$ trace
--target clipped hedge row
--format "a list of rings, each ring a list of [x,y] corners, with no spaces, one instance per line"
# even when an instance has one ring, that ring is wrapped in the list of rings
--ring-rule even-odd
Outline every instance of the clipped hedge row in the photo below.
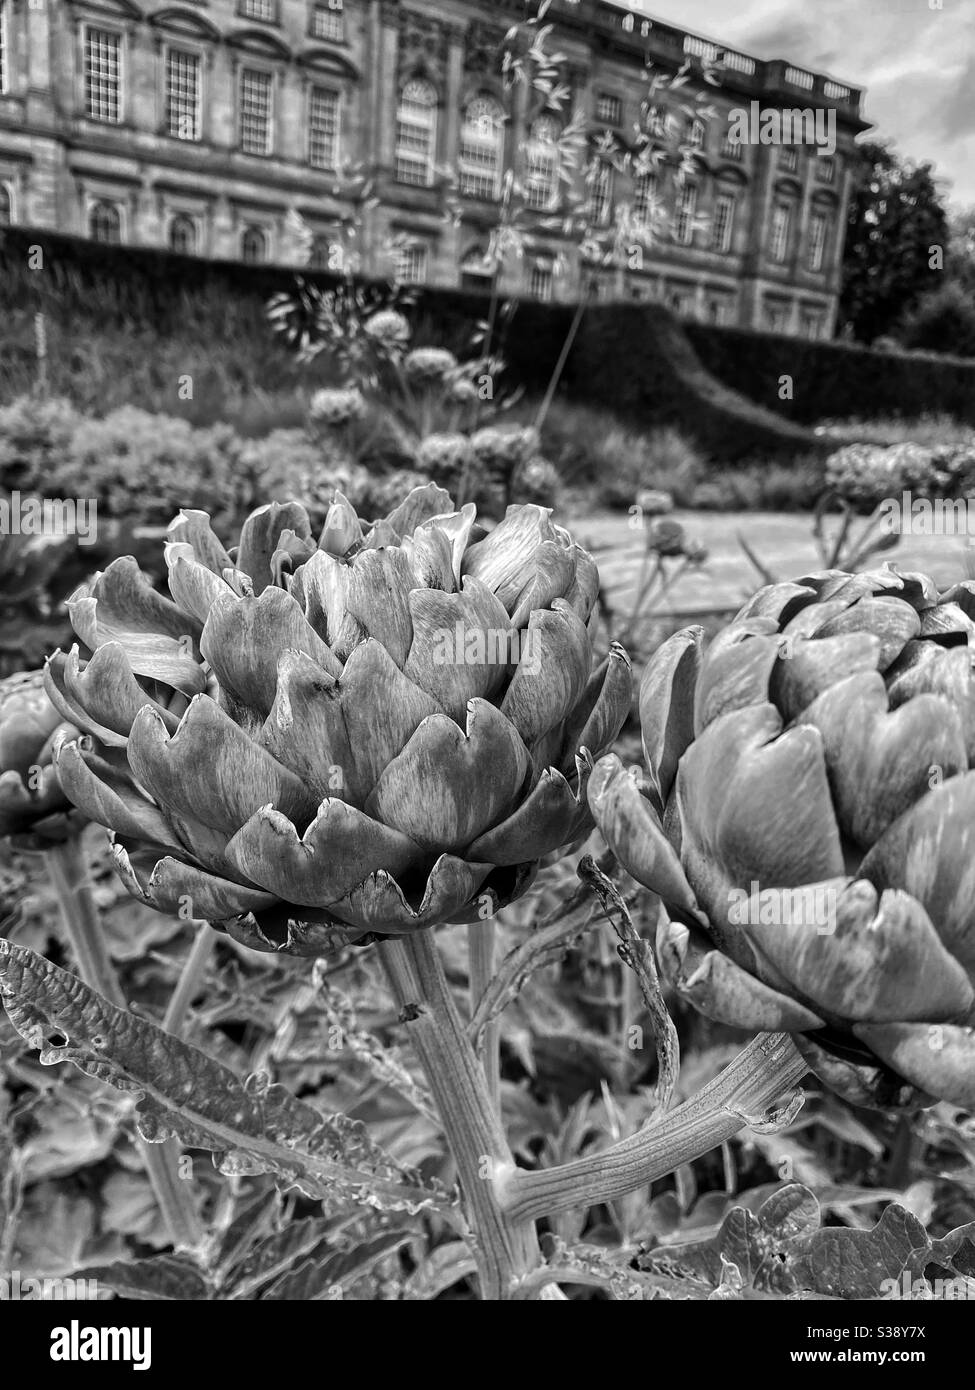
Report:
[[[966,420],[975,418],[975,364],[946,359],[888,356],[858,348],[801,341],[736,330],[683,325],[662,305],[626,303],[591,306],[584,316],[561,387],[575,401],[595,404],[640,427],[676,424],[716,460],[734,461],[822,454],[829,446],[806,427],[821,418],[944,410]],[[7,363],[33,354],[33,313],[44,311],[51,354],[103,356],[101,379],[119,393],[118,373],[138,372],[138,387],[126,398],[152,409],[174,410],[171,402],[151,399],[163,381],[172,394],[176,371],[215,377],[214,390],[283,390],[313,380],[315,368],[302,371],[266,324],[265,305],[271,295],[294,287],[295,272],[284,268],[202,260],[150,248],[110,247],[37,229],[7,228],[0,239],[0,305],[7,328],[0,332],[0,381]],[[521,301],[502,344],[512,383],[535,395],[545,389],[573,318],[573,306]],[[467,349],[475,326],[487,317],[488,298],[484,293],[434,288],[418,290],[414,311],[416,341]],[[781,402],[777,385],[783,372],[794,376],[796,400]],[[329,272],[307,271],[303,278],[324,288],[339,282]],[[43,249],[43,270],[28,268],[30,247]]]
[[[729,388],[747,393],[755,402],[799,424],[812,424],[825,418],[918,417],[927,413],[946,414],[967,423],[975,423],[975,360],[922,353],[886,353],[852,344],[803,340],[748,330],[687,324],[686,334],[702,364]],[[780,377],[790,375],[795,386],[792,401],[779,399]]]
[[[586,314],[566,372],[566,385],[573,395],[611,409],[625,419],[640,425],[676,425],[696,440],[702,451],[719,461],[742,462],[825,454],[835,447],[801,425],[782,420],[777,414],[725,385],[706,369],[690,342],[683,325],[664,306],[642,303],[618,303],[593,306]]]

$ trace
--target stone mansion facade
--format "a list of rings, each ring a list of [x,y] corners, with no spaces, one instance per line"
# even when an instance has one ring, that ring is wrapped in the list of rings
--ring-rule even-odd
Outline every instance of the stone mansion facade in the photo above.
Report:
[[[221,259],[330,266],[354,226],[357,263],[363,273],[445,285],[485,285],[484,255],[508,169],[532,171],[521,253],[505,261],[504,291],[544,298],[576,298],[585,275],[601,295],[662,299],[678,312],[710,321],[825,337],[834,330],[855,137],[866,129],[859,90],[785,61],[762,61],[650,18],[639,0],[555,0],[548,14],[567,97],[555,115],[521,85],[502,82],[499,57],[505,31],[525,18],[522,0],[0,0],[0,221]],[[559,123],[574,120],[592,143],[612,134],[623,149],[647,111],[647,61],[666,74],[686,67],[691,91],[707,92],[708,120],[689,119],[690,176],[671,190],[670,230],[633,263],[594,275],[580,256],[578,231],[559,213],[567,193],[595,199],[591,217],[609,228],[620,200],[648,200],[646,183],[609,165],[593,190],[578,169],[558,169]],[[733,112],[760,108],[815,110],[835,131],[834,150],[730,139]],[[701,63],[713,64],[717,82],[705,83]]]

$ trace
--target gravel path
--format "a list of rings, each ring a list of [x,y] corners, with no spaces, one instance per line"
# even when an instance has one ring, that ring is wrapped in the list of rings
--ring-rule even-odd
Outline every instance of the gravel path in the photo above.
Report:
[[[812,536],[812,517],[793,513],[694,513],[674,512],[673,517],[683,523],[689,537],[706,545],[710,556],[704,567],[688,571],[670,592],[659,614],[687,615],[719,608],[735,609],[763,582],[738,546],[739,532],[766,566],[784,580],[824,568]],[[616,611],[627,613],[632,602],[643,553],[642,533],[632,528],[625,514],[597,512],[567,520],[575,538],[597,557],[604,586]],[[887,559],[905,569],[917,569],[931,574],[943,588],[966,577],[964,543],[957,537],[908,537],[896,549],[875,557],[869,564],[879,567]]]

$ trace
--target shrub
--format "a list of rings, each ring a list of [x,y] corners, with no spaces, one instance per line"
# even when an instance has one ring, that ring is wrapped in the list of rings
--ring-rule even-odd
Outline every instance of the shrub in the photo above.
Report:
[[[906,348],[965,357],[975,357],[975,298],[956,282],[950,282],[924,296],[905,319],[901,327],[900,336]]]
[[[835,452],[826,463],[826,485],[855,507],[870,511],[884,499],[899,496],[905,489],[921,496],[941,495],[954,489],[951,474],[944,464],[943,456],[925,446],[909,442],[884,448],[871,444],[847,446]]]
[[[59,397],[46,399],[25,395],[14,400],[10,405],[0,408],[0,487],[8,491],[38,492],[51,497],[57,494],[51,482],[62,467],[82,418],[69,400]]]
[[[78,426],[56,477],[59,496],[94,496],[105,513],[114,517],[136,517],[147,523],[166,524],[181,507],[202,508],[237,517],[250,500],[240,466],[240,442],[231,427],[220,425],[197,431],[185,421],[151,413],[134,406],[122,406],[101,420],[84,419]]]
[[[703,479],[704,463],[694,444],[673,427],[658,428],[643,435],[616,425],[604,438],[595,460],[600,499],[606,506],[627,508],[632,505],[640,492],[648,489],[669,492],[679,506],[691,505],[696,485]]]

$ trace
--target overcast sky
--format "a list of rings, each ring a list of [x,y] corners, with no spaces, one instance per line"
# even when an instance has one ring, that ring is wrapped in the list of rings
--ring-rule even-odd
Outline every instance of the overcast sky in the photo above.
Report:
[[[892,138],[902,155],[933,162],[953,204],[975,206],[975,0],[931,0],[733,0],[635,0],[634,9],[766,59],[784,58],[867,89],[865,116],[875,124],[877,137]],[[626,0],[611,0],[626,9]]]

